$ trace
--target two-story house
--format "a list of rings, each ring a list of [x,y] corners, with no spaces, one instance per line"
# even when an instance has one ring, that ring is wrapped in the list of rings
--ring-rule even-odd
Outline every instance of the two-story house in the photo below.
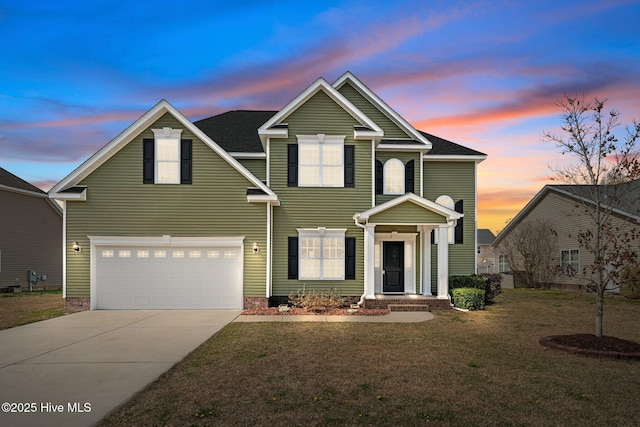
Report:
[[[348,71],[332,85],[321,77],[279,111],[232,111],[192,123],[164,99],[52,188],[49,196],[64,202],[65,270],[64,295],[70,305],[98,308],[208,308],[242,308],[282,301],[295,290],[340,288],[342,294],[373,305],[383,297],[413,297],[448,302],[448,276],[474,273],[476,269],[476,168],[486,155],[416,129]]]

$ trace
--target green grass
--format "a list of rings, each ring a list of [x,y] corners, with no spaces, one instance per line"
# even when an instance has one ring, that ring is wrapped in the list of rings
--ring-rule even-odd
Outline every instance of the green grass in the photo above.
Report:
[[[41,291],[14,293],[6,293],[0,294],[0,330],[51,318],[63,315],[66,311],[61,289],[51,291]]]
[[[635,426],[640,418],[640,362],[594,359],[546,349],[537,343],[541,336],[568,333],[592,333],[595,311],[591,296],[575,293],[540,290],[509,290],[497,298],[497,303],[486,310],[464,313],[455,311],[437,312],[434,320],[416,324],[309,323],[231,323],[153,384],[102,422],[101,426],[142,425],[213,425],[316,426],[373,425],[377,426],[460,425],[504,426],[539,425],[585,426],[598,425]],[[615,298],[605,301],[605,334],[640,342],[640,302]]]

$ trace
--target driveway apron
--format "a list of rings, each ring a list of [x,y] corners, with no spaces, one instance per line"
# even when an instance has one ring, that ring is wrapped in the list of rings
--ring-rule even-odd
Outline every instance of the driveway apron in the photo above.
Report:
[[[113,409],[125,402],[238,316],[240,310],[149,310],[106,310],[102,311],[87,311],[0,331],[0,401],[2,407],[0,426],[92,426]]]

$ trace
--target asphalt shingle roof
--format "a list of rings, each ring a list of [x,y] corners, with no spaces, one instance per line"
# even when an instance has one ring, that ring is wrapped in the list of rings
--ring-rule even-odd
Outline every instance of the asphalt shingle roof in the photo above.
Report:
[[[2,168],[0,168],[0,185],[17,189],[30,191],[44,194],[45,192],[37,187],[25,181]]]
[[[256,130],[269,120],[278,111],[255,110],[234,110],[197,121],[193,123],[224,149],[228,152],[236,152],[259,153],[263,152],[262,144]],[[425,132],[420,131],[432,144],[432,149],[425,155],[485,155],[485,154]],[[410,144],[416,141],[403,141],[391,140],[396,143]],[[382,140],[386,143],[390,143],[390,140]]]
[[[488,229],[477,229],[477,234],[478,244],[481,245],[490,245],[495,239],[495,235]]]

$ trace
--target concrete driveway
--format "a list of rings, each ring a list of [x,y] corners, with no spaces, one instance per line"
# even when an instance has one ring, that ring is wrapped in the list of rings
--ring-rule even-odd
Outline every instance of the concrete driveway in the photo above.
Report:
[[[1,331],[0,338],[0,426],[91,426],[162,374],[239,315],[241,311],[225,310],[171,311],[157,310],[149,311],[112,310],[82,312]]]

